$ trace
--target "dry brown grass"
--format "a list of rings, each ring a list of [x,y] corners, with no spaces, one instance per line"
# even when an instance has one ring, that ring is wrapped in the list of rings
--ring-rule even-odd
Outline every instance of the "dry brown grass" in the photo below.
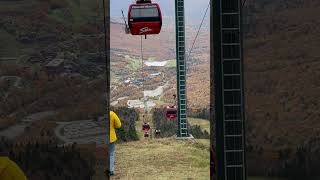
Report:
[[[178,141],[173,138],[163,138],[165,139],[151,140],[145,140],[120,144],[116,145],[116,166],[115,177],[112,179],[133,179],[137,180],[142,179],[204,179],[209,179],[210,170],[209,157],[209,141],[202,140],[198,142]]]
[[[200,126],[202,130],[207,130],[205,131],[210,132],[210,121],[202,119],[196,118],[188,118],[189,121],[191,125],[198,125]]]

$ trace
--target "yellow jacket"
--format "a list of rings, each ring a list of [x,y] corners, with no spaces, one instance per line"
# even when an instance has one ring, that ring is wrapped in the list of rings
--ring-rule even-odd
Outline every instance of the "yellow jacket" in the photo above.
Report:
[[[27,179],[23,172],[17,165],[17,164],[10,160],[8,157],[0,156],[0,179],[3,180],[27,180]]]
[[[116,131],[115,133],[115,128],[120,128],[121,126],[121,122],[119,118],[116,114],[115,112],[111,111],[110,112],[110,143],[112,143],[116,141],[117,140]]]

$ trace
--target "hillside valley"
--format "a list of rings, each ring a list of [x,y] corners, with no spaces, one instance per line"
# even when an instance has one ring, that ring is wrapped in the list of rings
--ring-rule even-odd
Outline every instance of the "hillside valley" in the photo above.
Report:
[[[106,134],[104,121],[106,101],[105,85],[106,81],[104,50],[104,43],[102,5],[100,1],[77,0],[18,0],[16,1],[0,1],[0,100],[0,135],[15,141],[26,142],[32,139],[42,141],[50,139],[60,145],[68,145],[74,142],[82,144],[95,143],[99,145],[104,144],[104,138]],[[320,149],[320,97],[320,56],[319,52],[320,40],[320,2],[312,0],[268,1],[262,0],[256,1],[248,0],[244,8],[244,55],[247,161],[249,174],[260,176],[282,176],[290,179],[299,178],[311,179],[318,176]],[[174,22],[166,22],[160,34],[143,38],[143,72],[140,55],[140,37],[125,34],[123,24],[112,21],[110,25],[111,93],[110,103],[114,107],[133,107],[141,110],[143,106],[142,97],[147,94],[150,107],[163,107],[172,102],[172,95],[176,93],[175,35]],[[191,55],[187,60],[187,94],[189,109],[195,109],[208,114],[210,92],[209,35],[208,23],[201,31]],[[187,55],[196,34],[199,23],[186,26],[186,45]],[[126,120],[135,122],[133,115]],[[122,143],[122,147],[128,148],[130,144]],[[169,138],[165,143],[173,143]],[[156,142],[150,142],[153,148]]]

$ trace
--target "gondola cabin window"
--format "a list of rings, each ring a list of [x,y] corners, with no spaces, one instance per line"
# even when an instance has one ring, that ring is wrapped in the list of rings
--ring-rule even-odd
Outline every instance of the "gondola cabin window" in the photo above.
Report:
[[[131,14],[131,18],[130,21],[150,21],[154,20],[155,21],[160,20],[160,17],[158,9],[156,5],[150,5],[146,6],[132,6]]]

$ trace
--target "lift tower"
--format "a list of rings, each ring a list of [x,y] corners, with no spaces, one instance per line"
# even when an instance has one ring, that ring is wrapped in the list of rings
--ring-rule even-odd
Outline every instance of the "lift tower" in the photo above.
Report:
[[[210,28],[213,33],[211,44],[211,66],[214,70],[215,104],[216,135],[217,165],[217,180],[246,180],[245,145],[245,133],[244,92],[243,64],[242,35],[242,18],[241,11],[242,7],[241,0],[217,0],[211,3],[211,15],[212,15]]]
[[[186,85],[186,72],[185,49],[185,30],[184,7],[184,0],[175,0],[175,4],[176,34],[176,60],[177,82],[177,98],[178,104],[177,102],[178,108],[177,107],[178,113],[177,111],[178,126],[177,137],[182,138],[189,137],[187,122],[187,108]]]

